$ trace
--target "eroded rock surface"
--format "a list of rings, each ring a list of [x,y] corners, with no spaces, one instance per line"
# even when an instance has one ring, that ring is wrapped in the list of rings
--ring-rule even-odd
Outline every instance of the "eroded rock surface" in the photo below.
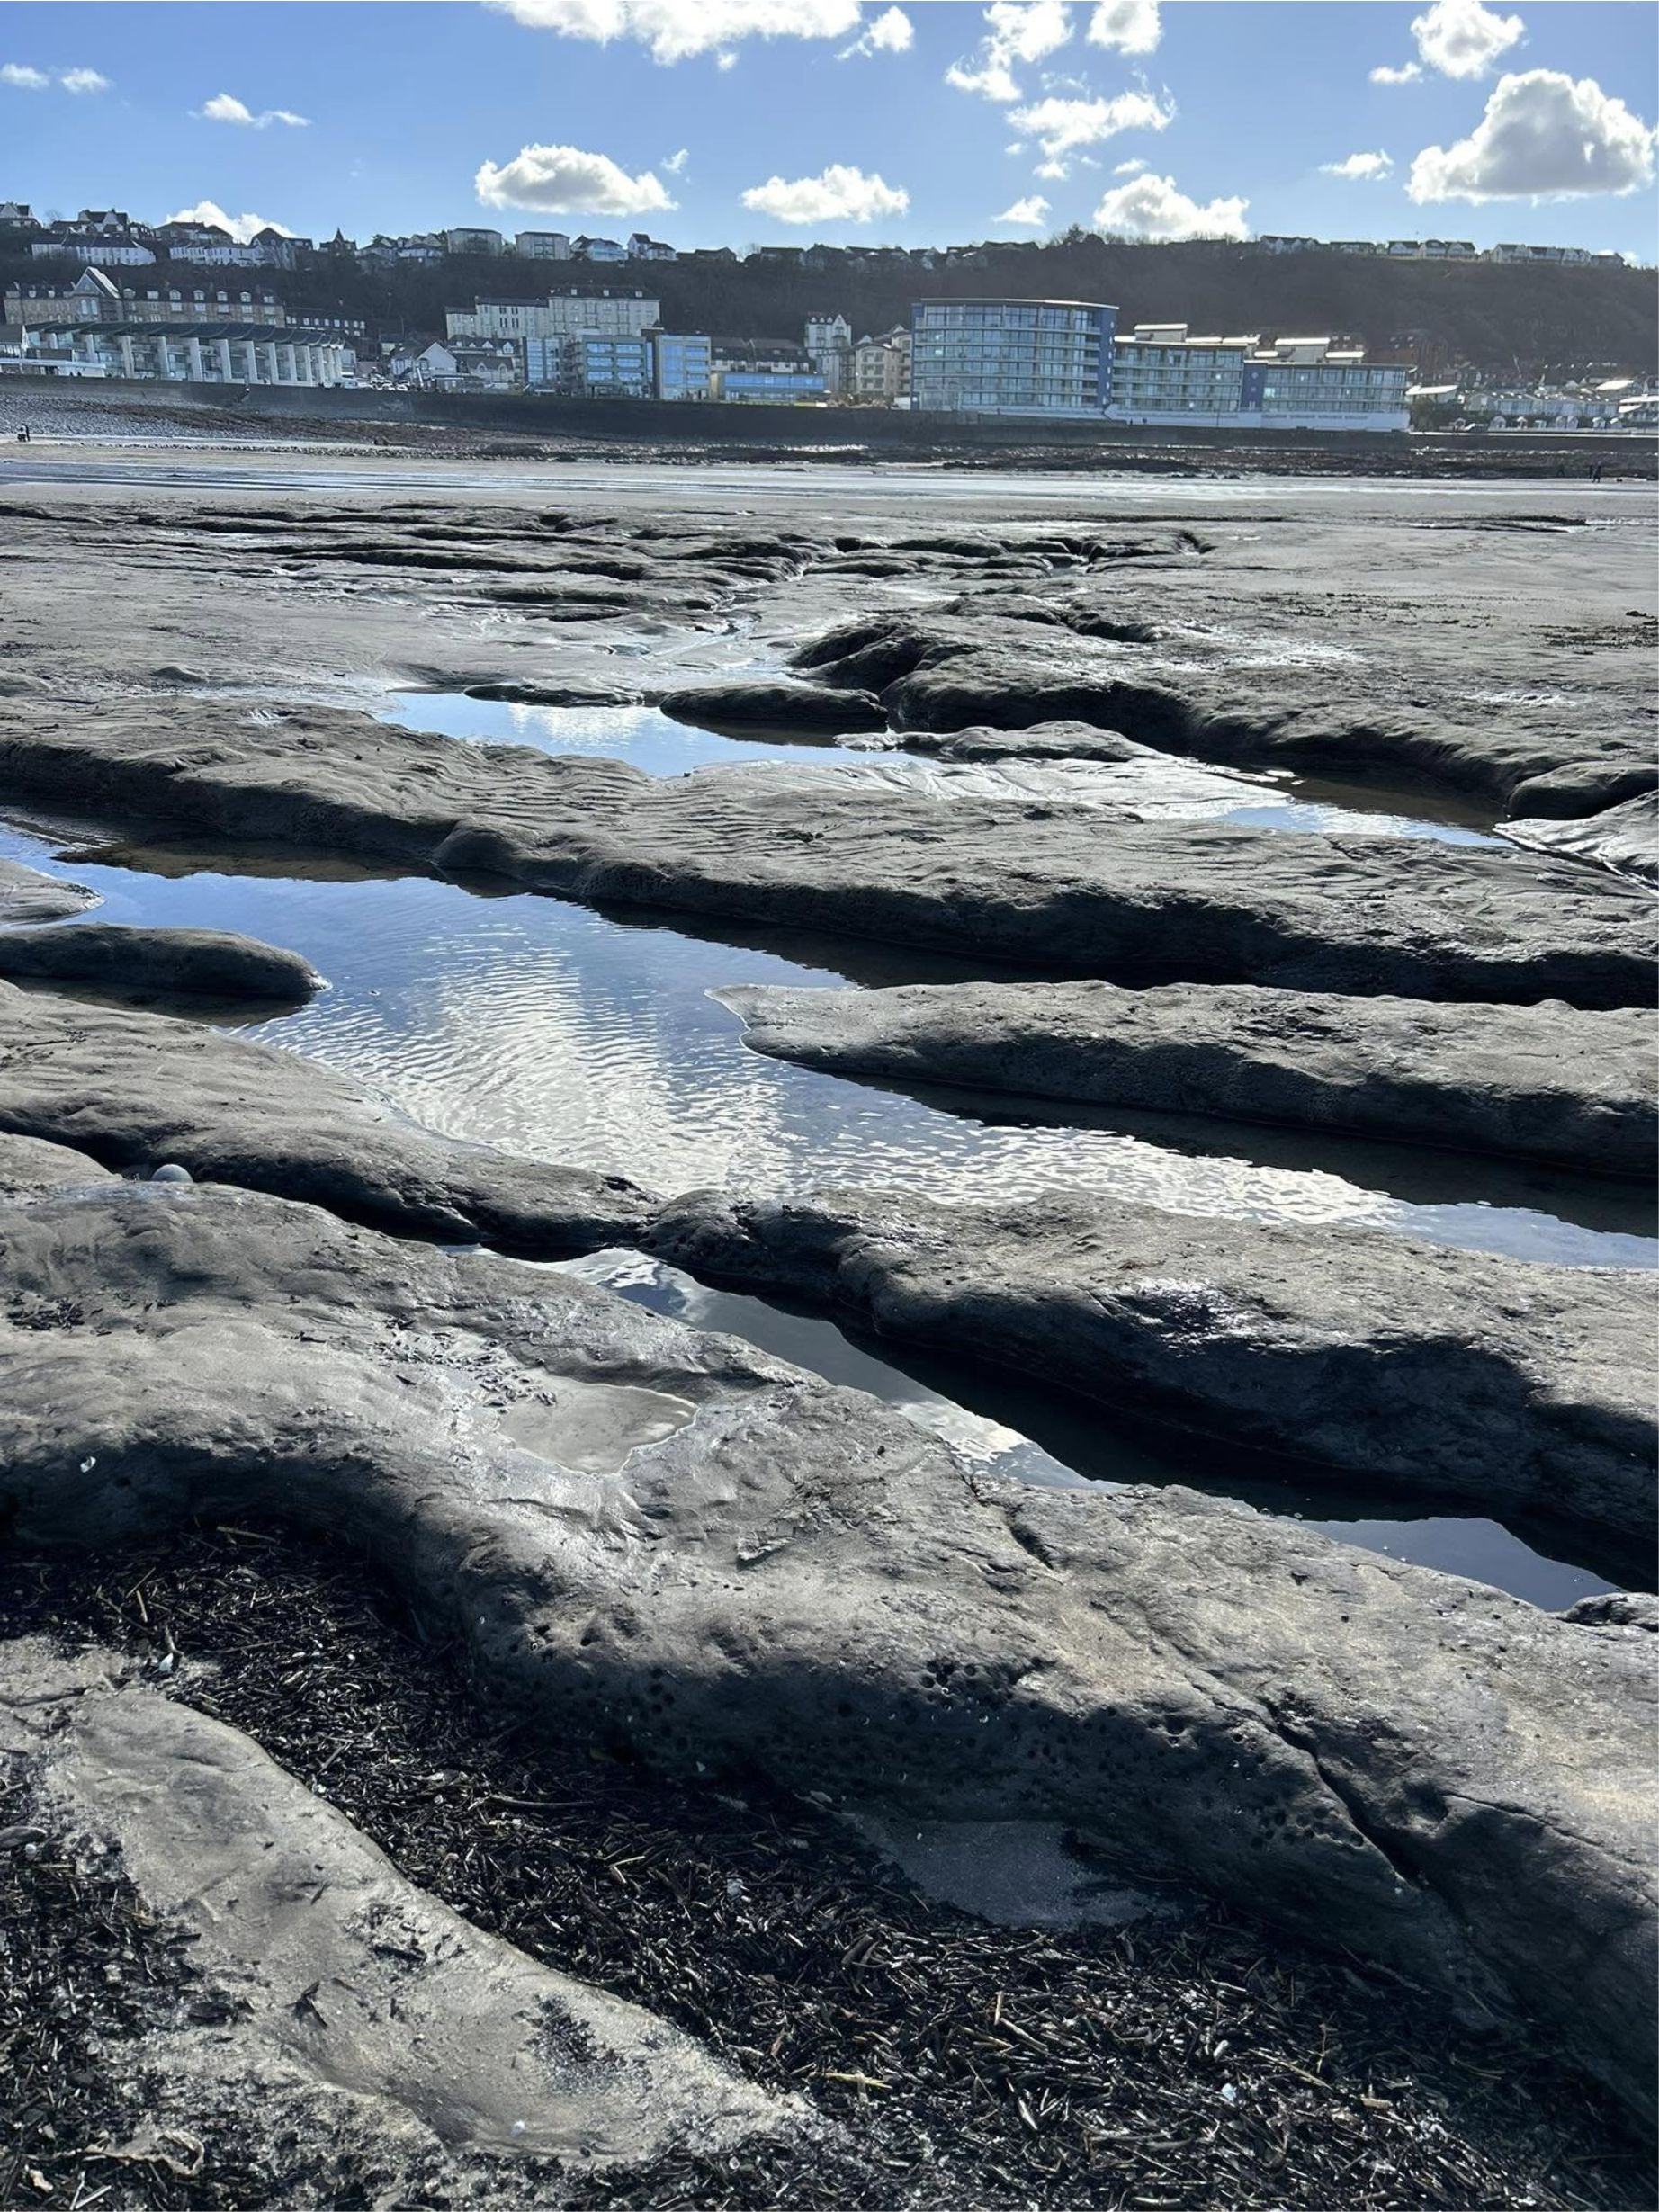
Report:
[[[532,1252],[569,1252],[631,1239],[645,1221],[651,1201],[624,1178],[553,1166],[433,1135],[379,1106],[347,1078],[309,1060],[162,1015],[96,1007],[0,984],[0,1131],[85,1150],[109,1166],[146,1174],[174,1162],[195,1175],[310,1200],[402,1233],[495,1241]]]
[[[896,1194],[834,1190],[771,1202],[705,1190],[670,1203],[650,1229],[650,1249],[691,1272],[852,1308],[883,1333],[980,1356],[1094,1397],[1403,1492],[1484,1513],[1551,1518],[1628,1543],[1634,1571],[1650,1554],[1655,1524],[1654,1447],[1646,1376],[1655,1308],[1652,1276],[1637,1270],[1559,1268],[1369,1233],[1184,1216],[1069,1191],[1002,1208],[955,1208]]]
[[[11,1207],[4,1223],[0,1502],[20,1543],[99,1545],[196,1517],[267,1515],[349,1536],[381,1560],[441,1636],[458,1638],[481,1686],[524,1718],[614,1741],[682,1775],[762,1769],[787,1786],[939,1819],[1058,1819],[1143,1871],[1195,1878],[1247,1907],[1480,2004],[1520,2011],[1640,2107],[1652,2088],[1646,1637],[1559,1620],[1493,1590],[1350,1550],[1293,1525],[1185,1491],[1048,1492],[980,1478],[901,1415],[723,1339],[697,1335],[584,1285],[508,1261],[399,1244],[288,1202],[217,1189],[112,1187]],[[560,1444],[560,1408],[569,1390],[656,1392],[695,1410],[669,1431],[643,1432],[608,1474],[573,1465]],[[537,1448],[516,1442],[503,1414],[527,1404],[547,1409]]]
[[[741,2082],[691,2038],[648,2012],[532,1961],[408,1883],[374,1845],[235,1729],[162,1694],[112,1655],[57,1656],[38,1641],[0,1644],[0,1761],[11,1818],[103,1876],[112,1848],[145,1912],[188,1931],[196,1984],[179,2018],[103,2051],[126,2081],[150,2085],[152,2141],[173,2122],[188,2144],[209,2114],[265,2145],[317,2147],[325,2164],[344,2147],[389,2162],[424,2197],[453,2154],[551,2160],[579,2171],[649,2160],[671,2148],[721,2149],[754,2134],[803,2127],[803,2109]],[[523,2202],[516,2187],[497,2198],[485,2168],[444,2176],[467,2202]],[[543,2173],[544,2202],[563,2200],[558,2175]]]
[[[1646,792],[1582,819],[1520,819],[1502,823],[1503,834],[1525,847],[1586,861],[1659,886],[1659,793]]]
[[[713,730],[757,727],[829,735],[885,728],[885,714],[873,694],[852,688],[838,688],[784,679],[752,679],[679,688],[662,694],[657,703],[661,712],[674,719]]]
[[[0,793],[38,793],[124,823],[166,821],[220,836],[318,847],[453,873],[489,871],[534,890],[601,902],[638,903],[780,927],[836,930],[1086,972],[1128,973],[1454,999],[1558,997],[1591,1007],[1646,1002],[1659,931],[1651,903],[1637,887],[1562,861],[1493,850],[1377,838],[1296,836],[1206,823],[1112,821],[1087,806],[1012,808],[851,768],[737,767],[662,782],[615,761],[421,736],[336,710],[293,709],[257,722],[219,702],[180,702],[68,716],[0,708]]]
[[[324,987],[324,981],[300,955],[236,933],[83,922],[74,927],[35,927],[0,931],[0,976],[76,981],[120,991],[197,994],[219,998],[267,998],[291,1006],[305,1002]]]
[[[1640,712],[1607,712],[1592,729],[1583,701],[1575,721],[1563,719],[1567,698],[1516,690],[1504,695],[1502,713],[1456,692],[1429,663],[1428,640],[1419,633],[1398,660],[1377,655],[1376,633],[1323,622],[1311,640],[1279,615],[1267,633],[1242,640],[1215,596],[1158,594],[1157,611],[1190,610],[1178,635],[1139,620],[1142,604],[1116,590],[1107,602],[1067,589],[1045,600],[991,605],[967,598],[937,612],[876,613],[837,626],[795,650],[792,664],[816,681],[874,692],[894,728],[952,731],[977,723],[1015,729],[1057,719],[1078,719],[1164,749],[1231,765],[1324,769],[1394,783],[1417,777],[1502,802],[1520,786],[1573,764],[1581,811],[1621,798],[1652,761]],[[1424,681],[1439,694],[1425,712]]]
[[[48,923],[82,913],[100,902],[98,895],[87,888],[54,877],[14,860],[0,856],[0,926]]]
[[[1097,981],[1057,983],[920,985],[863,991],[755,987],[718,993],[746,1024],[746,1041],[758,1051],[830,1072],[1038,1096],[1099,1105],[1264,1121],[1541,1159],[1597,1172],[1646,1177],[1659,1154],[1659,1082],[1650,1017],[1637,1009],[1590,1013],[1557,1003],[1502,1007],[1232,987],[1180,986],[1130,992]]]

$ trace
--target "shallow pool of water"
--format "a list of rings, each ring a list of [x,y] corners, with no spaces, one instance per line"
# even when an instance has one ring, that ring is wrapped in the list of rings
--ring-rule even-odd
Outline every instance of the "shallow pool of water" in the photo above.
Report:
[[[76,861],[64,871],[102,894],[101,919],[236,929],[301,953],[333,986],[302,1011],[248,1025],[248,1034],[348,1071],[431,1128],[540,1158],[624,1174],[665,1192],[729,1183],[775,1192],[847,1181],[894,1186],[947,1202],[1016,1202],[1075,1186],[1181,1213],[1376,1229],[1566,1264],[1653,1264],[1659,1253],[1629,1194],[1479,1161],[1443,1160],[1441,1180],[1413,1197],[1430,1156],[1387,1146],[1331,1147],[1312,1135],[1288,1148],[1274,1133],[1188,1120],[1161,1133],[1157,1119],[930,1097],[848,1081],[749,1052],[738,1019],[710,994],[741,982],[839,987],[848,975],[891,984],[973,973],[966,963],[838,941],[703,936],[637,911],[619,918],[533,894],[409,877],[380,878],[336,861],[308,881],[292,855],[132,850],[133,867]],[[49,845],[14,833],[5,846],[35,865],[50,861]]]
[[[1178,1211],[1391,1231],[1571,1264],[1654,1264],[1659,1248],[1639,1231],[1631,1194],[1496,1163],[1172,1117],[1070,1114],[1026,1103],[859,1085],[754,1054],[712,990],[745,981],[840,988],[847,981],[947,980],[973,972],[964,963],[835,940],[730,941],[637,913],[623,918],[495,886],[384,875],[332,858],[308,868],[294,853],[128,847],[121,865],[86,858],[58,864],[46,835],[11,830],[0,849],[93,887],[104,920],[238,929],[301,953],[331,979],[331,988],[304,1010],[274,1019],[248,1007],[244,1033],[344,1070],[428,1127],[535,1157],[626,1174],[665,1192],[718,1183],[780,1192],[839,1181],[901,1187],[955,1203],[1028,1200],[1053,1187],[1080,1187]],[[1466,1572],[1553,1607],[1606,1585],[1579,1563],[1548,1558],[1495,1524],[1457,1518],[1400,1518],[1396,1504],[1354,1500],[1350,1521],[1331,1519],[1332,1498],[1232,1473],[1224,1482],[1129,1435],[1113,1415],[937,1358],[864,1345],[827,1321],[701,1286],[631,1254],[578,1263],[623,1294],[749,1338],[796,1363],[889,1399],[982,1464],[1036,1482],[1186,1481],[1226,1491],[1392,1555]]]
[[[724,736],[675,721],[655,708],[642,705],[552,707],[474,699],[463,694],[403,692],[382,697],[373,709],[381,719],[413,730],[469,740],[523,744],[546,752],[595,755],[623,760],[653,776],[676,776],[706,765],[734,765],[742,761],[781,760],[796,765],[817,757],[866,758],[830,741],[804,735],[795,740]]]
[[[1503,842],[1466,819],[1415,811],[1407,794],[1306,781],[1278,772],[1251,778],[1174,756],[1151,774],[1139,763],[1117,765],[1072,760],[940,761],[856,735],[841,741],[808,732],[728,735],[680,722],[649,706],[545,706],[477,699],[462,693],[398,691],[378,696],[372,710],[381,720],[413,730],[466,740],[523,744],[552,754],[578,754],[619,758],[653,776],[672,777],[704,767],[778,761],[795,766],[852,767],[869,777],[919,784],[938,796],[1006,802],[1024,809],[1035,802],[1132,811],[1142,819],[1204,820],[1295,833],[1426,839],[1474,846],[1502,846]]]

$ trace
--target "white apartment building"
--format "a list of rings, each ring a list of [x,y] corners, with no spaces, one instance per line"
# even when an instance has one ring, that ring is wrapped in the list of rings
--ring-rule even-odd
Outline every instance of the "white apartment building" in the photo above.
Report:
[[[13,285],[4,294],[4,320],[8,326],[36,328],[62,324],[211,322],[283,326],[287,311],[274,294],[241,290],[233,292],[224,290],[119,287],[102,269],[87,269],[68,287]]]
[[[1259,336],[1190,336],[1185,324],[1140,324],[1113,341],[1108,417],[1118,422],[1195,427],[1403,431],[1410,427],[1406,389],[1412,372],[1403,364],[1369,363],[1361,348],[1337,345],[1330,337],[1288,337],[1264,344]]]
[[[852,399],[862,403],[892,405],[910,396],[911,333],[901,325],[880,336],[861,339],[852,350],[847,390]]]
[[[545,260],[565,261],[571,258],[571,240],[569,235],[555,231],[520,231],[514,238],[514,250],[520,257]]]
[[[641,291],[614,288],[604,291],[552,293],[543,300],[478,300],[471,309],[445,311],[446,336],[452,338],[560,341],[587,335],[635,336],[660,323],[660,302]]]

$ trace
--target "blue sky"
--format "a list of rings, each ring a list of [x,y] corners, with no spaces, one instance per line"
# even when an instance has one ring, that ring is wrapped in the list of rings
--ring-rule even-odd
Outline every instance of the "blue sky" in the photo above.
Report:
[[[1431,236],[1583,244],[1655,259],[1654,135],[1659,13],[1643,0],[1438,1],[1328,0],[1006,0],[989,10],[955,0],[857,6],[854,0],[201,0],[186,4],[0,4],[0,192],[55,213],[113,203],[154,220],[206,201],[309,235],[423,229],[466,222],[620,234],[641,227],[683,246],[870,239],[917,244],[1036,235],[1074,221],[1143,235],[1292,231],[1328,237]]]

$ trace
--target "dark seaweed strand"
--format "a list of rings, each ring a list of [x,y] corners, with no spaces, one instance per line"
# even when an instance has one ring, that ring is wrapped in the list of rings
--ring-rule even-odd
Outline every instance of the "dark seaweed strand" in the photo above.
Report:
[[[848,2151],[774,2144],[713,2158],[672,2155],[625,2175],[565,2179],[516,2168],[525,2202],[628,2212],[769,2212],[769,2208],[1152,2212],[1591,2208],[1631,2212],[1656,2201],[1653,2179],[1609,2106],[1576,2079],[1512,2046],[1474,2038],[1433,2002],[1209,1909],[1180,1921],[1062,1934],[993,1928],[920,1899],[825,1813],[747,1777],[689,1793],[587,1745],[527,1747],[516,1729],[490,1729],[451,1661],[374,1576],[283,1535],[206,1529],[94,1559],[17,1559],[0,1564],[0,1630],[212,1664],[183,1694],[247,1733],[375,1840],[410,1878],[524,1951],[672,2018],[756,2081],[801,2092],[846,2128]],[[373,2174],[263,2166],[244,2144],[207,2139],[196,2175],[94,2158],[135,2124],[91,2047],[206,2003],[178,1938],[148,1923],[120,1876],[79,1874],[50,1847],[0,1854],[0,2207],[203,2207],[367,2202]],[[411,2208],[451,2201],[436,2180],[405,2198]]]

